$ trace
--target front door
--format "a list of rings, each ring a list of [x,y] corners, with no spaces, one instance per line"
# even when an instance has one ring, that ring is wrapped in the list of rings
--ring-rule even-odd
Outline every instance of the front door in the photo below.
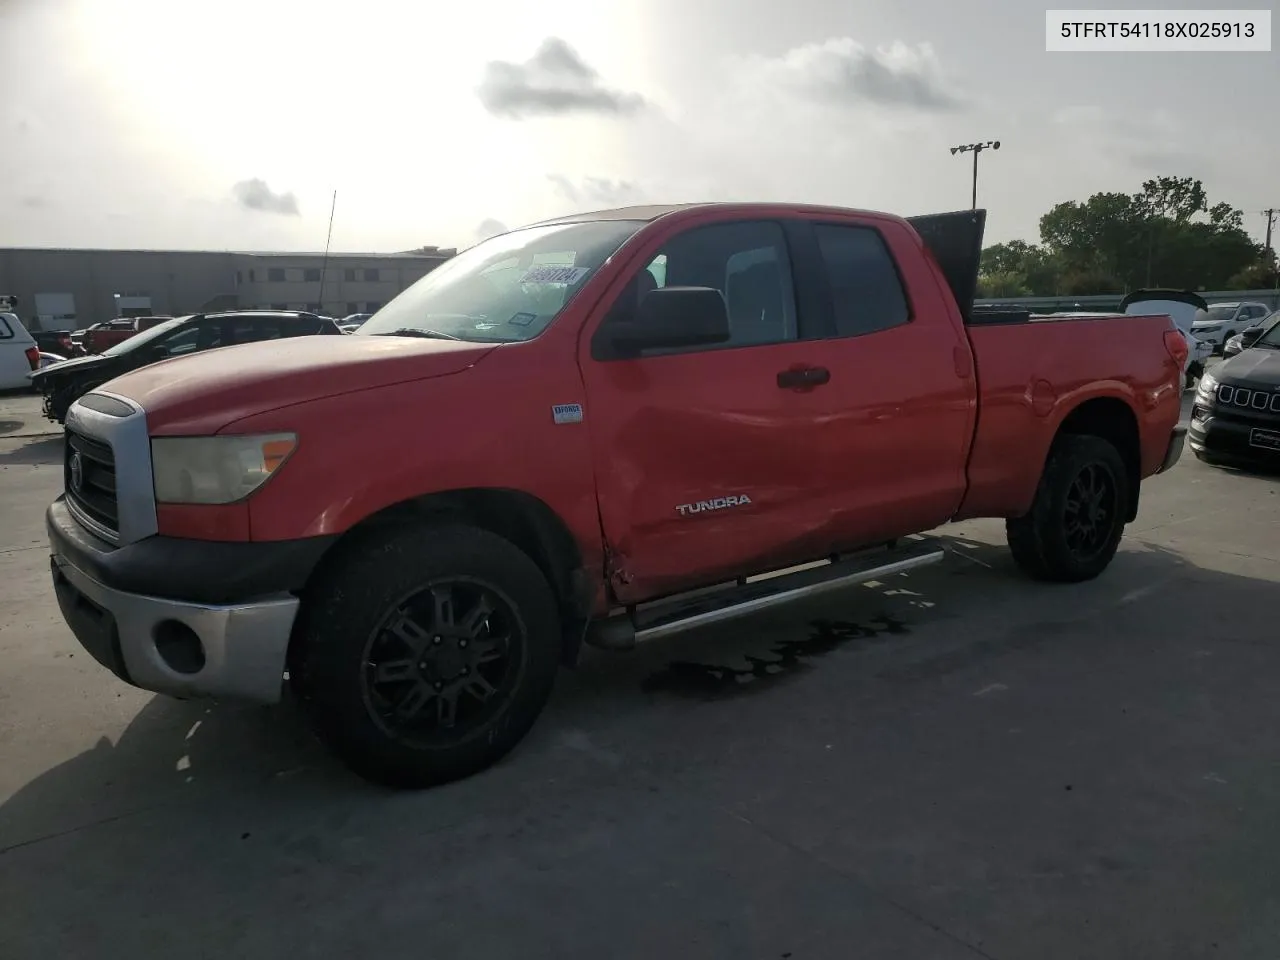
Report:
[[[610,554],[612,587],[620,601],[636,602],[699,583],[708,583],[821,553],[820,522],[810,498],[816,433],[823,429],[797,392],[779,387],[779,372],[821,363],[822,342],[807,338],[806,319],[797,308],[786,229],[775,221],[733,221],[692,228],[665,242],[616,300],[582,359],[601,519]],[[729,344],[649,353],[639,358],[613,359],[601,352],[602,332],[610,322],[630,320],[635,304],[648,290],[665,285],[714,287],[725,296],[732,334]]]

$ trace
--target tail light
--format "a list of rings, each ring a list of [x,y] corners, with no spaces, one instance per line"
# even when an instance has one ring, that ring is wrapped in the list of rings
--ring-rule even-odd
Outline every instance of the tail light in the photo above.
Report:
[[[1183,335],[1178,330],[1169,330],[1164,333],[1164,342],[1167,352],[1176,363],[1180,370],[1189,356],[1189,346]]]
[[[40,357],[40,352],[37,346],[32,346],[25,349],[25,354],[32,371],[38,370]]]

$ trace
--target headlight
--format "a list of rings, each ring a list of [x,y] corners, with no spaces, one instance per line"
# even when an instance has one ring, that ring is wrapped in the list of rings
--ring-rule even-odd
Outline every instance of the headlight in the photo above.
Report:
[[[1216,392],[1218,385],[1218,381],[1209,373],[1205,373],[1200,377],[1197,389],[1197,393],[1205,397],[1212,397]]]
[[[296,448],[298,438],[292,432],[265,435],[186,438],[158,438],[151,441],[155,499],[161,503],[206,504],[227,504],[245,498],[268,480],[284,463]]]

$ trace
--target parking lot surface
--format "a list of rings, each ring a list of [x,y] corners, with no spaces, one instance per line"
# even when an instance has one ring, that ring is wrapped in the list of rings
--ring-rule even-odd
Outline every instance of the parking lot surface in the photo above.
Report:
[[[60,443],[26,396],[0,402],[0,957],[473,958],[1003,958],[1274,957],[1280,954],[1280,696],[1280,482],[1205,466],[1191,457],[1145,486],[1142,509],[1110,571],[1077,587],[1033,584],[1013,569],[998,522],[970,522],[942,530],[955,554],[942,566],[617,656],[591,652],[577,671],[564,673],[554,701],[525,744],[489,773],[438,790],[395,794],[350,777],[318,748],[289,704],[268,708],[174,701],[123,686],[82,652],[59,617],[49,582],[42,509],[61,490]]]

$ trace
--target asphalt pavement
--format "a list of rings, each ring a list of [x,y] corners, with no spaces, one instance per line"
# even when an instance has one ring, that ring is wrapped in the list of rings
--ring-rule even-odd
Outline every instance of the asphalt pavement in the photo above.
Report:
[[[1110,571],[1076,587],[1032,584],[1012,567],[998,522],[971,522],[943,529],[954,554],[941,566],[621,655],[592,652],[577,671],[564,673],[552,704],[524,745],[487,774],[420,794],[380,791],[349,776],[316,745],[290,705],[268,708],[174,701],[125,687],[82,652],[60,619],[50,588],[42,511],[60,489],[60,444],[24,398],[0,398],[0,953],[7,960],[74,958],[627,958],[1035,958],[1273,958],[1280,954],[1280,696],[1280,499],[1277,479],[1210,468],[1190,457],[1145,485],[1142,509]]]

